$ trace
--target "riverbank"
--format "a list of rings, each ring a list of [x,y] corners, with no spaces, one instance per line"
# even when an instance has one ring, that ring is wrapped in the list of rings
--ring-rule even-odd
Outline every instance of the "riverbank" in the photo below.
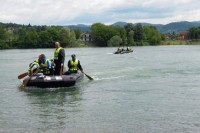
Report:
[[[165,41],[161,41],[160,44],[154,44],[158,46],[161,45],[200,45],[200,40],[194,40],[196,41],[188,40],[169,40]],[[135,44],[133,45],[128,45],[132,47],[133,46],[152,46],[148,43],[150,42],[135,42]],[[90,43],[85,43],[85,45],[78,46],[81,47],[99,47],[95,45],[96,44]]]
[[[190,40],[167,40],[165,41],[161,41],[160,44],[155,44],[158,45],[198,45],[200,44],[200,40],[194,40],[196,41],[192,40],[194,41]],[[88,47],[98,47],[98,46],[91,42],[85,42],[79,41],[75,43],[74,44],[73,46],[71,45],[68,46],[68,48],[73,48]],[[34,48],[13,48],[6,45],[6,47],[3,47],[1,44],[0,46],[0,50],[9,49],[36,49]],[[135,46],[149,46],[151,45],[147,42],[136,42],[135,45],[133,45],[130,47]]]
[[[165,41],[161,41],[160,45],[199,45],[200,43],[200,41],[196,41],[186,40],[169,40]]]

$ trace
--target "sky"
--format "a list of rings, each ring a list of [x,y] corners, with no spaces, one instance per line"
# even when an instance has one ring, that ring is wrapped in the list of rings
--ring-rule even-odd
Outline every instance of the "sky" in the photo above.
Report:
[[[121,22],[134,23],[143,22],[155,24],[166,24],[171,22],[184,21],[200,21],[200,0],[0,0],[0,22],[7,23],[27,24],[36,25],[70,25],[83,24],[90,25],[98,22],[106,24],[111,24],[117,22]]]

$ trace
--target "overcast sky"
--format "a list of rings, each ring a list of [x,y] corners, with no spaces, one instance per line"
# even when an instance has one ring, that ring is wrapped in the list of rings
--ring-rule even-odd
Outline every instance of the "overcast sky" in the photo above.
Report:
[[[111,24],[120,21],[133,23],[140,22],[144,22],[156,24],[166,24],[171,22],[182,21],[200,21],[200,10],[199,6],[200,4],[200,0],[0,0],[0,22],[7,23],[11,22],[21,24],[42,25],[59,25],[82,24],[92,24],[98,22],[106,24]]]

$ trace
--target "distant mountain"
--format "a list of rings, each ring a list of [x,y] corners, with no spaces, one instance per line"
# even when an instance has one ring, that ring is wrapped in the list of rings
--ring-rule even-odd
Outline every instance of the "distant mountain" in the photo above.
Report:
[[[193,21],[193,23],[197,23],[200,24],[200,21]]]
[[[89,25],[80,24],[76,25],[71,25],[65,26],[71,29],[80,29],[82,31],[86,32],[90,31],[91,26]]]
[[[185,31],[192,27],[196,26],[200,26],[200,21],[189,22],[187,21],[182,21],[178,22],[173,22],[165,25],[161,24],[154,24],[146,23],[142,23],[141,22],[142,26],[147,26],[151,25],[156,27],[161,33],[169,33],[176,32]],[[128,23],[125,22],[117,22],[112,25],[124,26]],[[135,25],[138,23],[133,24]]]
[[[158,30],[163,33],[176,32],[185,31],[192,27],[196,26],[200,26],[200,22],[194,22],[183,21],[179,22],[174,22],[164,25],[160,27],[157,27]]]
[[[191,22],[185,21],[182,21],[178,22],[173,22],[165,25],[161,24],[142,23],[141,22],[142,26],[147,26],[151,25],[156,27],[161,33],[169,33],[176,32],[185,31],[192,27],[200,26],[200,21],[195,21]],[[62,27],[67,27],[71,29],[79,29],[84,32],[86,32],[90,31],[91,25],[77,24],[79,25],[70,25],[64,26]],[[24,25],[12,23],[1,23],[0,21],[0,24],[4,25],[5,27],[9,27],[18,28]],[[119,21],[119,22],[114,23],[111,25],[121,26],[123,27],[124,26],[128,23],[127,22],[123,22]],[[138,23],[132,23],[135,25]]]
[[[120,26],[124,26],[129,23],[126,22],[117,22],[111,25]]]
[[[24,26],[20,24],[10,23],[4,23],[0,22],[0,25],[2,25],[6,27],[7,29],[7,27],[18,28]]]
[[[185,31],[192,27],[196,26],[200,26],[200,21],[195,21],[191,22],[185,21],[181,21],[179,22],[173,22],[165,25],[161,24],[157,24],[145,23],[141,23],[143,27],[144,26],[150,26],[150,25],[154,26],[162,33],[169,33],[176,32]],[[80,25],[72,25],[66,26],[72,29],[79,29],[83,31],[90,31],[90,27],[92,26],[88,25],[78,24]],[[122,26],[122,27],[126,25],[127,24],[129,23],[126,22],[118,22],[111,24],[117,26]],[[135,26],[138,23],[134,23]]]

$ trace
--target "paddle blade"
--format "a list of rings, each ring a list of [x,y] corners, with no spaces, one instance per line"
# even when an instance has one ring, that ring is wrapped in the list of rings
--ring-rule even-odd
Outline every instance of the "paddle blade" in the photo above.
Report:
[[[20,74],[18,77],[18,79],[21,79],[27,76],[28,74],[28,72],[27,72]]]
[[[36,75],[40,70],[41,69],[36,69],[32,76],[28,77],[29,78],[24,79],[22,84],[19,88],[20,90],[24,90],[28,83],[34,75]]]
[[[95,80],[94,79],[85,73],[83,74],[87,75],[85,76],[91,80]]]
[[[19,87],[19,90],[23,91],[25,87],[22,83]]]
[[[23,82],[19,87],[20,90],[24,90],[29,81],[31,77],[24,79]]]

